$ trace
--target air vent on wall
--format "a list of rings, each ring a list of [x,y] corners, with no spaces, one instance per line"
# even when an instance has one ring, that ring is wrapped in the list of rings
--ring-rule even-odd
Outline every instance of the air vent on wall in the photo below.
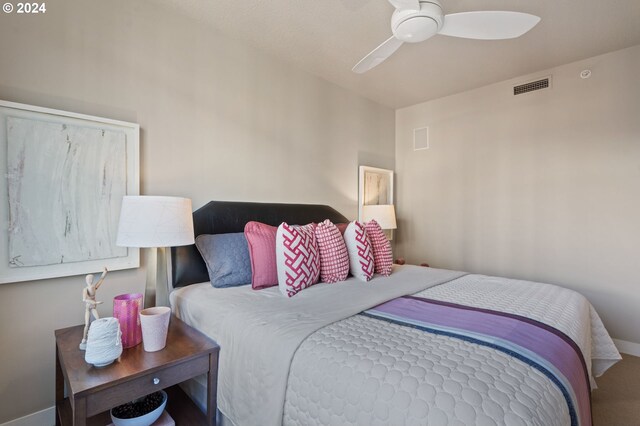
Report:
[[[550,86],[550,76],[545,78],[534,81],[514,86],[513,91],[514,95],[517,95],[539,90],[549,88]]]
[[[414,151],[421,150],[429,149],[429,129],[427,126],[422,128],[418,128],[414,129]]]

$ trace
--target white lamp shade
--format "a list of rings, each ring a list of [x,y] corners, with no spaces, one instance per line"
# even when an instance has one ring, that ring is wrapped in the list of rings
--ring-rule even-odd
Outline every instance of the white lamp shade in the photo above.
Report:
[[[161,247],[180,246],[194,244],[194,235],[192,213],[192,204],[190,199],[177,197],[155,196],[124,196],[123,198],[116,244],[120,246],[131,247]]]
[[[394,205],[389,204],[387,205],[363,205],[363,221],[367,222],[373,219],[379,224],[382,229],[396,229],[397,227]]]

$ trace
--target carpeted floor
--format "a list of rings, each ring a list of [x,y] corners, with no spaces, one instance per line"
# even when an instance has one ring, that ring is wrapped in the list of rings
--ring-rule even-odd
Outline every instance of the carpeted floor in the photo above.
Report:
[[[594,426],[640,426],[640,358],[628,355],[623,355],[623,360],[612,367],[601,377],[596,379],[599,388],[592,392],[592,401]]]

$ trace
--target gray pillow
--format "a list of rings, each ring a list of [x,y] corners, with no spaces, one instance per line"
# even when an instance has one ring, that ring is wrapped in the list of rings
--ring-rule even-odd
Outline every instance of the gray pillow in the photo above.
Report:
[[[199,235],[196,239],[196,246],[206,263],[210,279],[213,286],[219,288],[251,284],[251,266],[247,241],[243,233],[228,233],[211,235],[207,234]]]

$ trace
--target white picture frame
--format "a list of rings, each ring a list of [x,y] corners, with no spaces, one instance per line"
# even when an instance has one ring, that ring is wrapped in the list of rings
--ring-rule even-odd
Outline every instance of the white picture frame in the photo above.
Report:
[[[0,160],[0,264],[0,284],[85,274],[99,272],[104,267],[114,270],[140,267],[139,248],[119,248],[115,244],[122,195],[139,195],[139,124],[5,101],[0,101],[0,152],[5,153]]]
[[[394,171],[386,169],[378,168],[367,166],[359,166],[359,177],[358,216],[358,220],[363,221],[363,205],[394,204]]]

